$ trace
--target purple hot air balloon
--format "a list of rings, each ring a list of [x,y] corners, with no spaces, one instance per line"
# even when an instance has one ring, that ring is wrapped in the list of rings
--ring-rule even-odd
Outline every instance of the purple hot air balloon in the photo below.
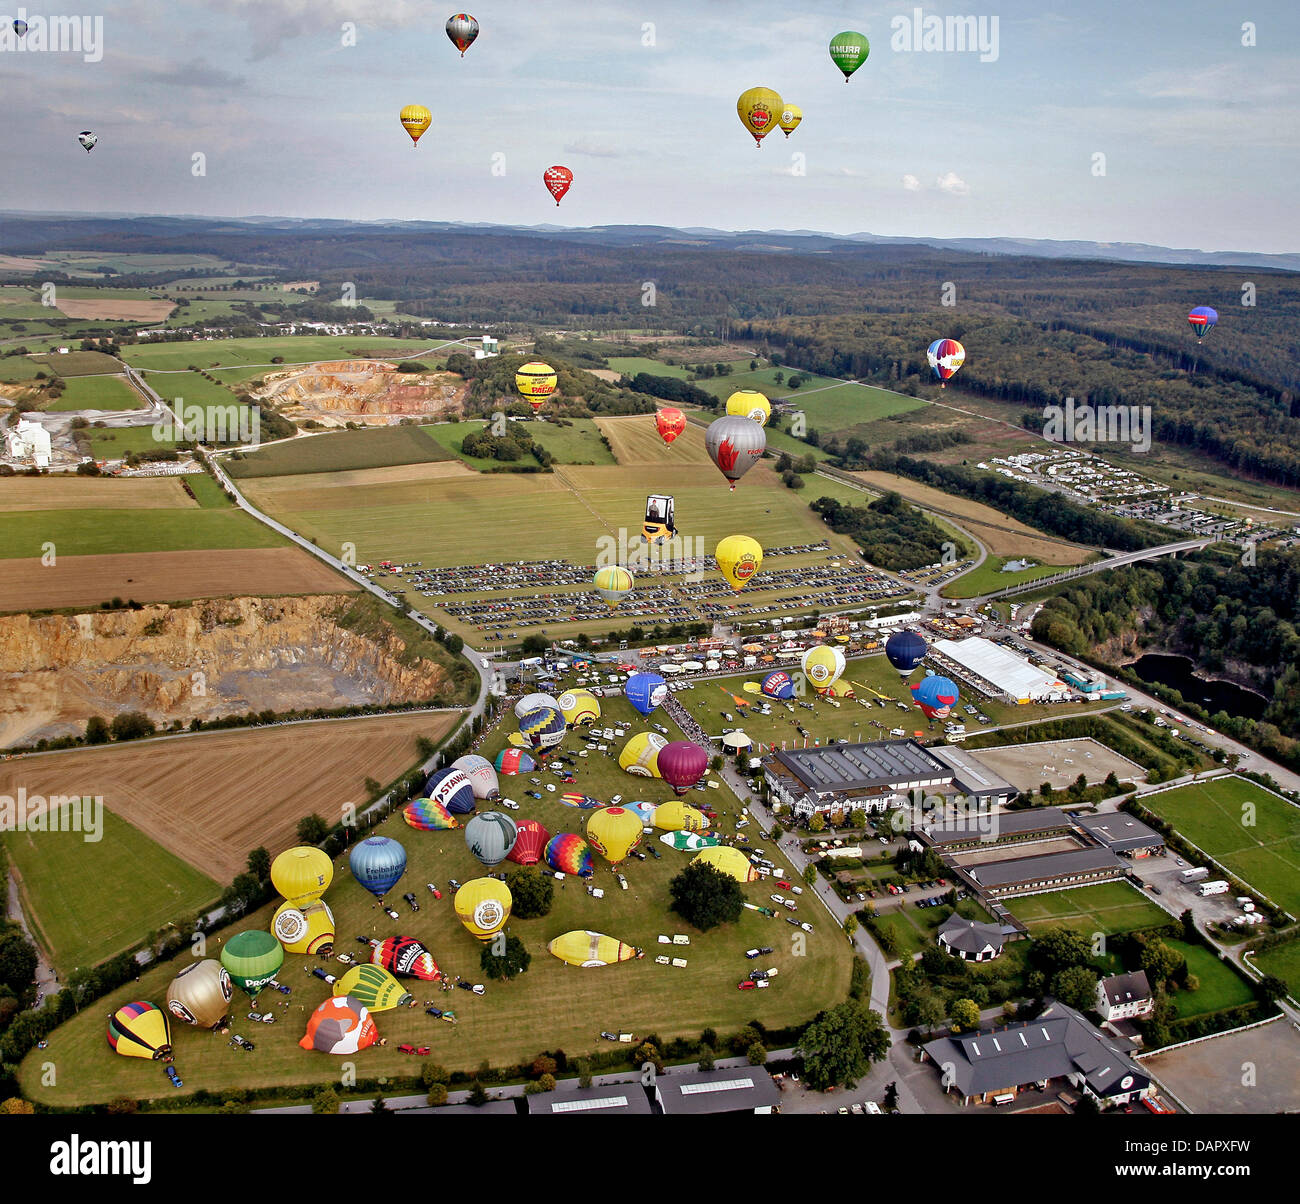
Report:
[[[657,763],[661,778],[670,784],[679,795],[697,783],[707,770],[709,758],[704,749],[688,741],[675,741],[667,744],[658,754]]]

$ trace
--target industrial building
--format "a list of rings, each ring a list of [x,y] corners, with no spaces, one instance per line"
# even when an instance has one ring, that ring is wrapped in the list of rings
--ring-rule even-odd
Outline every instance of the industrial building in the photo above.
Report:
[[[942,854],[1007,843],[1045,840],[1072,833],[1073,821],[1064,811],[1055,807],[1037,807],[1029,810],[991,814],[979,814],[977,823],[959,816],[949,823],[924,826],[918,833],[922,840]]]
[[[1073,817],[1075,825],[1112,852],[1135,859],[1143,858],[1163,853],[1166,839],[1159,832],[1124,812],[1120,811],[1111,813]]]
[[[1072,691],[1066,683],[1033,666],[1024,658],[982,637],[970,637],[960,640],[937,639],[930,647],[931,659],[987,696],[998,697],[1020,704],[1065,700]]]
[[[994,897],[1047,892],[1123,878],[1128,872],[1124,862],[1104,848],[1090,847],[960,867],[962,874],[970,879],[980,891]]]
[[[953,774],[953,783],[959,791],[969,799],[982,805],[993,806],[1004,805],[1016,797],[1018,792],[1014,786],[982,762],[973,753],[948,745],[936,745],[925,750],[951,769]]]
[[[10,458],[20,461],[30,461],[33,466],[39,468],[49,468],[52,449],[50,433],[39,423],[20,418],[18,422],[5,432],[6,452]]]
[[[904,804],[910,791],[952,786],[954,771],[913,740],[892,740],[774,752],[762,760],[764,776],[774,801],[790,806],[796,818],[806,818],[815,813],[835,815],[856,809],[881,811]]]

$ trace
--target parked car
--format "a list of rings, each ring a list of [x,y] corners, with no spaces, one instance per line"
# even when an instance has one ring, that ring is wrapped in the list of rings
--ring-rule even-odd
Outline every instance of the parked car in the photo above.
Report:
[[[454,891],[460,889],[461,885],[457,880],[453,879],[449,879],[449,887]]]
[[[400,915],[396,910],[389,906],[383,904],[383,909],[390,918],[394,920],[400,920]]]
[[[399,1051],[409,1055],[428,1056],[431,1051],[431,1047],[425,1046],[416,1046],[404,1043],[398,1046]]]
[[[434,898],[440,900],[443,896],[435,883],[430,882],[426,884],[427,888]]]
[[[229,1044],[248,1051],[252,1051],[255,1047],[253,1043],[245,1039],[238,1035],[232,1035]]]
[[[513,800],[506,798],[501,798],[497,800],[497,804],[502,807],[509,810],[519,810],[519,804]]]
[[[415,894],[408,892],[403,895],[404,902],[405,900],[413,912],[418,912],[420,909]]]
[[[483,985],[479,984],[471,984],[465,981],[461,981],[456,984],[460,989],[464,989],[480,996],[485,995],[485,989]]]
[[[173,1065],[168,1064],[165,1068],[166,1074],[174,1088],[181,1088],[184,1086],[183,1082],[179,1077],[178,1073]]]

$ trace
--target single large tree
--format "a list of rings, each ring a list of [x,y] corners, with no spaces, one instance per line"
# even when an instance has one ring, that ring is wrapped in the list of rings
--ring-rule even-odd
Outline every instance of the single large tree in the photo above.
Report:
[[[1084,965],[1077,965],[1060,970],[1052,979],[1050,988],[1053,996],[1069,1006],[1081,1011],[1093,1010],[1096,1006],[1096,988],[1099,976],[1089,967]]]
[[[815,1090],[822,1090],[838,1085],[852,1087],[869,1070],[871,1063],[883,1060],[888,1054],[890,1040],[878,1014],[858,1001],[849,1000],[818,1015],[806,1029],[797,1048],[804,1060],[806,1083]]]
[[[1072,966],[1086,964],[1091,960],[1091,949],[1084,935],[1062,926],[1047,929],[1033,942],[1030,952],[1032,962],[1049,975]]]
[[[670,881],[671,908],[701,931],[707,931],[723,923],[733,923],[739,919],[743,911],[744,897],[739,884],[731,877],[705,862],[693,862]]]
[[[545,875],[535,866],[521,866],[507,874],[507,882],[512,898],[512,915],[519,919],[539,918],[548,915],[553,903],[553,881],[550,875]]]
[[[493,979],[508,980],[527,970],[531,962],[531,955],[517,936],[506,936],[504,951],[500,956],[494,952],[495,941],[489,941],[483,945],[480,956],[480,963],[484,974]]]

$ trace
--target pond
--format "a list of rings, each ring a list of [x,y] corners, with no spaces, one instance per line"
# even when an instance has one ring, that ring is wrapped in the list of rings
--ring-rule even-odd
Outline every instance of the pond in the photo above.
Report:
[[[1269,701],[1264,696],[1230,682],[1206,679],[1195,675],[1195,663],[1188,657],[1175,655],[1148,653],[1128,665],[1144,683],[1161,685],[1178,690],[1188,703],[1200,704],[1210,715],[1220,710],[1230,715],[1239,715],[1256,719],[1262,718]]]

